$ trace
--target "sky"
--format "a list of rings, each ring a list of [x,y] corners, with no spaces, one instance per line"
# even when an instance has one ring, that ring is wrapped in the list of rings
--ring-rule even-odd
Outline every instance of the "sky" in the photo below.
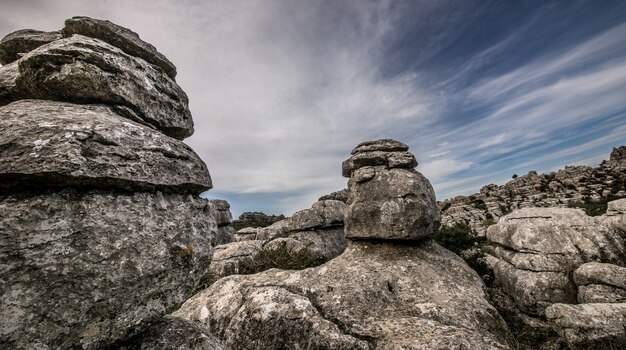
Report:
[[[407,143],[419,162],[417,169],[431,181],[439,200],[475,192],[488,183],[504,184],[514,174],[553,171],[567,164],[596,165],[615,147],[626,144],[626,2],[622,0],[507,1],[495,0],[330,1],[266,0],[153,0],[149,2],[136,0],[3,0],[0,9],[0,37],[24,27],[48,31],[62,29],[65,18],[80,15],[109,20],[133,30],[167,56],[178,68],[177,83],[188,93],[196,134],[185,140],[207,164],[215,187],[202,196],[229,200],[234,217],[245,211],[262,211],[268,214],[287,214],[310,207],[320,196],[345,187],[348,179],[341,177],[341,162],[347,159],[353,147],[365,140],[393,138]]]

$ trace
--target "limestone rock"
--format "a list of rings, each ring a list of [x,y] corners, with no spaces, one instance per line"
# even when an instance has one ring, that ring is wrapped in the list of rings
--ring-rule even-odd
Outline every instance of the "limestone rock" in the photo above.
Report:
[[[207,212],[210,208],[206,200],[196,199],[189,195],[150,193],[117,194],[113,192],[65,190],[53,193],[1,195],[0,201],[0,344],[10,349],[61,348],[96,349],[134,335],[173,310],[188,298],[210,263],[216,224]]]
[[[189,321],[180,318],[168,316],[144,332],[116,347],[118,350],[226,350],[217,339]]]
[[[329,349],[410,349],[506,349],[506,327],[494,308],[486,301],[481,280],[460,258],[429,240],[417,244],[375,243],[354,241],[342,255],[320,266],[299,271],[284,271],[273,269],[254,275],[226,277],[190,299],[173,315],[191,320],[221,339],[225,345],[234,349],[279,349],[288,343],[292,348]]]
[[[402,169],[388,169],[383,166],[361,168],[355,172],[349,183],[350,198],[345,212],[346,230],[346,237],[354,239],[389,239],[412,240],[431,236],[439,226],[439,211],[434,198],[434,192],[428,180],[420,173],[414,170]],[[371,178],[364,181],[359,181],[360,175],[363,171],[371,172]]]
[[[235,241],[235,230],[232,224],[232,215],[230,211],[230,205],[227,201],[223,200],[215,199],[209,199],[209,202],[212,209],[211,212],[215,219],[218,228],[215,241],[215,245],[221,245],[233,242]]]
[[[549,322],[553,323],[554,328],[567,342],[572,348],[596,349],[620,349],[626,347],[626,303],[605,304],[601,303],[595,304],[583,304],[577,305],[555,304],[549,307],[546,311],[546,316]]]
[[[17,91],[17,85],[16,81],[19,74],[19,70],[16,62],[14,62],[0,67],[0,106],[11,102]]]
[[[497,285],[513,298],[522,312],[541,317],[545,309],[553,303],[576,303],[576,286],[570,276],[575,269],[586,262],[600,261],[623,264],[626,253],[624,242],[616,232],[608,229],[597,220],[584,214],[581,210],[561,208],[524,208],[504,216],[497,225],[490,226],[487,232],[487,238],[492,242],[498,244],[496,248],[488,249],[493,258],[489,259],[489,264],[494,270]]]
[[[331,194],[321,196],[318,200],[318,201],[329,200],[336,200],[340,201],[344,203],[347,203],[348,199],[348,191],[347,189],[343,189],[338,191],[337,191],[330,193]]]
[[[352,155],[359,153],[368,152],[378,151],[389,152],[399,152],[408,151],[409,147],[405,144],[399,141],[391,139],[378,139],[380,140],[366,141],[361,143],[351,151]]]
[[[134,112],[124,116],[157,129],[169,136],[180,139],[190,136],[193,132],[193,123],[188,106],[188,98],[179,86],[160,70],[143,60],[127,54],[115,47],[100,40],[76,35],[41,46],[18,60],[19,74],[17,81],[17,92],[13,100],[33,98],[81,103],[95,103],[126,106]]]
[[[603,284],[589,284],[587,285],[579,286],[578,289],[577,299],[579,304],[590,303],[626,303],[626,290],[612,286]]]
[[[90,18],[82,16],[76,16],[65,21],[65,26],[62,31],[63,37],[69,37],[75,34],[78,34],[102,40],[122,50],[128,54],[141,58],[150,63],[161,68],[173,80],[176,76],[176,68],[164,55],[158,52],[154,46],[140,39],[138,34],[126,28],[117,25],[109,21]]]
[[[22,100],[0,108],[0,189],[31,189],[35,187],[48,187],[81,186],[130,190],[164,190],[173,192],[198,194],[211,188],[212,184],[206,165],[187,145],[144,126],[120,117],[116,111],[125,107],[114,108],[101,105],[76,105],[68,103],[37,100]]]
[[[272,224],[286,219],[285,215],[268,215],[264,213],[260,212],[243,212],[238,219],[233,221],[233,226],[236,230],[240,230],[245,228],[249,228],[266,227]]]
[[[263,248],[263,242],[256,240],[234,242],[216,246],[213,258],[208,271],[210,278],[214,280],[226,276],[240,273],[240,268],[243,264],[250,263],[259,255]]]
[[[574,280],[578,286],[582,286],[590,284],[601,284],[614,286],[626,290],[626,267],[603,263],[591,262],[582,265],[574,271],[573,276]]]
[[[0,42],[0,64],[5,65],[18,60],[22,55],[50,42],[57,40],[61,38],[61,32],[46,32],[29,29],[24,29],[6,35]]]
[[[353,171],[363,167],[372,166],[384,166],[388,168],[403,168],[410,169],[416,167],[418,164],[413,155],[409,152],[394,152],[373,151],[369,152],[359,152],[355,154],[347,160],[342,163],[342,175],[345,177],[350,177]]]

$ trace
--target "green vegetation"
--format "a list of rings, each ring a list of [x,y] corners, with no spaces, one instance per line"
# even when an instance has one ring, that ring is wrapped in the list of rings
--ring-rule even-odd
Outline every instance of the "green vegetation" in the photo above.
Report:
[[[483,225],[486,227],[488,227],[497,223],[497,221],[493,219],[487,219],[483,221]]]
[[[568,207],[573,208],[580,208],[584,210],[587,215],[592,216],[599,216],[605,214],[607,209],[607,203],[614,200],[622,198],[617,196],[611,195],[606,196],[608,197],[603,197],[600,201],[596,202],[592,201],[591,198],[587,196],[583,197],[583,201],[580,201],[568,204]]]
[[[483,244],[487,241],[485,237],[478,237],[471,229],[468,225],[458,224],[452,227],[448,227],[440,228],[434,235],[434,240],[442,246],[461,256],[469,266],[477,272],[483,279],[488,286],[493,282],[494,278],[493,271],[487,266],[483,260],[484,255],[480,249]],[[476,253],[469,255],[461,253],[472,248],[477,248]]]
[[[239,270],[239,274],[253,274],[273,268],[288,270],[299,270],[320,265],[324,262],[322,259],[312,257],[311,253],[308,247],[299,250],[288,247],[287,242],[283,241],[274,249],[266,249],[262,250],[257,258],[253,260],[240,265]]]

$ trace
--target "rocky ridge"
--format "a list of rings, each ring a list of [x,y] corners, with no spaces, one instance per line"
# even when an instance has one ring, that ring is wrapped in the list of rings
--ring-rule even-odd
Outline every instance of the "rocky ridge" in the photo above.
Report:
[[[447,227],[458,225],[465,225],[481,237],[487,233],[487,227],[497,222],[499,218],[517,209],[533,207],[585,207],[591,210],[606,208],[606,202],[615,199],[626,197],[626,146],[621,146],[612,150],[609,159],[604,161],[596,168],[585,166],[567,166],[563,169],[547,174],[542,174],[532,171],[525,175],[517,177],[502,186],[492,184],[482,187],[479,193],[468,196],[459,196],[439,202],[441,213],[442,226]]]
[[[100,349],[118,344],[158,323],[188,298],[209,266],[217,236],[222,241],[232,240],[232,233],[219,231],[231,221],[227,203],[202,199],[197,195],[213,186],[205,163],[180,140],[194,132],[186,95],[176,83],[174,66],[135,33],[109,22],[80,17],[68,20],[63,31],[50,33],[28,30],[8,34],[0,43],[0,100],[0,311],[0,347],[10,349]],[[150,348],[150,338],[145,338],[146,348]]]

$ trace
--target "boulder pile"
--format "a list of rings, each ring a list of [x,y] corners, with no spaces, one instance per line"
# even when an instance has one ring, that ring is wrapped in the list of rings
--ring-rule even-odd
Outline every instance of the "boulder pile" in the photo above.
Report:
[[[417,163],[405,144],[391,140],[379,140],[361,144],[353,152],[353,156],[344,163],[344,175],[349,177],[349,197],[346,210],[345,223],[349,246],[343,254],[320,266],[297,271],[272,269],[255,275],[240,275],[223,278],[185,303],[174,315],[195,322],[199,327],[221,339],[225,346],[235,349],[282,349],[286,344],[295,349],[508,349],[508,332],[503,320],[485,298],[485,287],[479,276],[457,256],[438,245],[430,237],[439,224],[439,213],[431,185],[414,167]]]
[[[50,33],[27,30],[9,34],[0,43],[0,112],[0,294],[0,345],[8,349],[91,349],[102,348],[141,332],[183,303],[196,286],[210,263],[218,225],[216,205],[197,196],[213,186],[206,165],[182,140],[194,132],[186,94],[175,82],[175,67],[153,47],[131,31],[106,21],[77,17],[68,20],[62,31]]]

